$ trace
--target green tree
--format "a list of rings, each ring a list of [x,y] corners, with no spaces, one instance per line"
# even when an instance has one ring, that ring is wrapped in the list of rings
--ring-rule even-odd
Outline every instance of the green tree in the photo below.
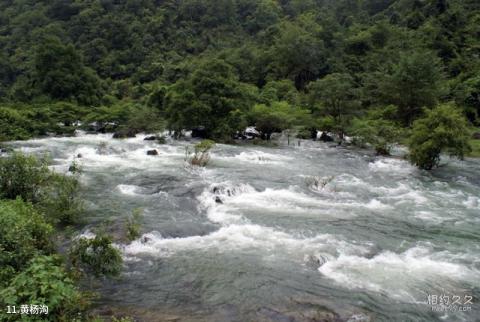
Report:
[[[288,78],[295,82],[295,86],[300,89],[306,88],[307,83],[317,78],[327,70],[327,60],[325,54],[325,46],[320,34],[322,29],[309,15],[307,19],[295,23],[291,22],[284,22],[280,25],[271,50],[271,62],[269,67],[275,78],[280,79]]]
[[[251,87],[238,81],[231,66],[221,60],[211,60],[201,65],[193,72],[189,78],[179,81],[169,89],[166,99],[167,105],[166,113],[170,128],[180,130],[184,128],[189,129],[201,126],[206,127],[208,137],[222,137],[219,129],[226,130],[228,136],[236,132],[240,128],[233,128],[225,129],[224,124],[230,124],[229,119],[234,111],[247,112],[256,93]]]
[[[250,114],[250,119],[253,124],[255,124],[256,129],[262,133],[262,138],[268,140],[270,139],[272,133],[276,132],[280,132],[295,125],[303,125],[308,124],[308,122],[311,118],[308,111],[297,107],[293,107],[286,102],[274,102],[270,105],[260,104],[255,105]]]
[[[475,76],[470,78],[469,78],[457,85],[454,89],[455,100],[458,105],[465,108],[466,115],[471,122],[475,122],[480,125],[480,76]]]
[[[358,112],[359,104],[357,97],[357,91],[352,77],[349,74],[335,73],[334,74],[330,74],[321,79],[311,83],[308,87],[308,100],[310,105],[315,112],[321,116],[332,116],[335,121],[335,126],[340,135],[342,136],[351,117]]]
[[[392,73],[379,78],[380,83],[379,88],[380,94],[385,103],[398,106],[398,118],[405,125],[410,125],[413,120],[421,114],[423,107],[432,108],[436,104],[441,93],[441,84],[442,76],[439,59],[434,55],[429,52],[416,50],[413,52],[406,53],[402,55],[398,64],[394,65]]]
[[[413,125],[412,134],[409,140],[410,158],[411,162],[416,165],[421,169],[430,170],[439,164],[441,153],[445,152],[452,156],[463,159],[464,155],[470,151],[468,123],[460,111],[454,105],[441,105],[431,110],[426,110],[424,117],[415,121]]]
[[[97,103],[102,95],[102,90],[100,81],[94,70],[84,66],[82,57],[76,50],[72,44],[64,45],[58,38],[48,37],[41,42],[36,52],[34,60],[33,85],[38,87],[41,92],[56,100],[72,100],[82,104],[88,105]]]
[[[386,109],[370,110],[366,117],[353,119],[352,123],[349,130],[349,135],[354,136],[354,143],[364,147],[367,144],[371,144],[378,155],[389,155],[393,144],[400,141],[401,137],[401,133],[400,126],[389,118],[392,114],[396,114],[396,106],[388,106]]]

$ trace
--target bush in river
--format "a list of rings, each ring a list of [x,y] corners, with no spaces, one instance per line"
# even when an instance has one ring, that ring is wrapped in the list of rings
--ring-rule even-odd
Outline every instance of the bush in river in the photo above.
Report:
[[[442,105],[432,110],[426,110],[424,117],[415,121],[413,125],[412,134],[409,141],[410,157],[411,162],[422,169],[430,170],[438,165],[440,160],[440,153],[445,152],[461,159],[471,150],[469,143],[470,138],[467,120],[458,109],[451,105]]]
[[[210,159],[210,155],[209,151],[215,146],[215,142],[211,140],[203,140],[195,145],[195,151],[193,156],[189,162],[193,165],[201,166],[203,167],[207,165]]]
[[[141,227],[140,221],[142,214],[142,209],[134,209],[131,216],[127,219],[126,226],[126,236],[129,241],[132,241],[136,239],[141,235],[140,231]]]
[[[73,224],[77,222],[80,214],[83,210],[83,202],[79,197],[80,184],[76,174],[72,176],[57,174],[51,174],[49,184],[45,186],[42,192],[42,197],[37,205],[46,215],[53,222],[65,225]]]
[[[111,237],[101,233],[91,239],[81,238],[77,240],[72,244],[69,255],[71,261],[74,266],[81,271],[91,273],[96,277],[106,276],[107,277],[114,277],[120,275],[122,264],[122,258],[118,249],[113,246]]]

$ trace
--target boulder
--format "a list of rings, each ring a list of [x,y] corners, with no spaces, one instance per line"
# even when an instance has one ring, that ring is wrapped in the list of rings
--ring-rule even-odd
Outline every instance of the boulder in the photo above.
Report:
[[[77,153],[77,158],[82,158],[83,156],[80,152],[78,155]]]
[[[200,127],[194,128],[191,131],[191,137],[193,138],[197,138],[206,139],[207,137],[207,132],[205,127],[203,126],[198,126]]]
[[[159,137],[155,136],[148,136],[144,138],[144,141],[154,141],[159,139]]]
[[[477,132],[472,135],[472,139],[479,140],[480,140],[480,132]]]
[[[223,202],[219,196],[216,196],[215,201],[215,202],[219,204],[223,204]]]
[[[244,132],[246,139],[251,140],[256,138],[261,137],[261,133],[254,127],[247,127]]]
[[[320,141],[327,142],[333,142],[334,140],[333,136],[329,133],[325,132],[321,132],[320,137],[319,136]]]
[[[123,129],[115,132],[114,133],[112,137],[112,138],[117,139],[129,138],[133,138],[136,137],[136,131],[135,131],[131,129]]]
[[[154,156],[158,155],[159,154],[157,150],[155,149],[151,150],[149,150],[147,151],[147,155]]]

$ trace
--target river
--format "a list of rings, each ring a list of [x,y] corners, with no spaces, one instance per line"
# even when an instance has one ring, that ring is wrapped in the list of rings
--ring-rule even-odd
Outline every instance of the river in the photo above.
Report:
[[[353,321],[477,321],[480,311],[480,162],[471,158],[463,162],[451,160],[433,172],[420,171],[400,158],[377,157],[363,150],[330,147],[324,143],[308,141],[289,146],[283,141],[275,148],[250,145],[216,145],[207,168],[195,168],[184,164],[185,147],[193,142],[169,140],[165,146],[143,140],[144,136],[122,140],[111,139],[111,135],[90,135],[82,133],[75,137],[49,138],[11,143],[26,153],[49,153],[55,171],[66,171],[74,158],[81,165],[86,211],[79,233],[88,235],[102,224],[113,229],[121,227],[133,209],[143,208],[142,237],[128,244],[119,244],[124,258],[124,272],[119,279],[99,282],[96,287],[102,296],[95,304],[151,316],[145,320],[155,321],[168,314],[179,321],[310,321]],[[434,304],[443,293],[452,301],[457,295],[463,303],[473,296],[473,303],[459,306],[464,311],[439,309]],[[146,150],[158,149],[159,156],[146,156]]]

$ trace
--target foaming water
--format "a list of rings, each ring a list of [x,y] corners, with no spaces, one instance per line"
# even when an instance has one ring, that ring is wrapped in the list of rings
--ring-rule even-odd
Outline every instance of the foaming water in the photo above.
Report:
[[[479,311],[477,300],[469,312],[433,312],[426,302],[427,296],[444,294],[480,296],[480,217],[480,162],[473,160],[462,162],[451,160],[441,169],[429,173],[418,170],[401,158],[375,157],[364,151],[334,148],[318,142],[302,141],[301,145],[272,148],[220,145],[213,149],[210,164],[205,168],[192,167],[185,162],[185,150],[192,142],[170,140],[163,145],[143,140],[145,135],[123,140],[113,140],[110,135],[91,135],[80,133],[74,137],[40,139],[10,144],[26,153],[50,154],[55,171],[66,172],[73,160],[84,170],[80,178],[84,186],[87,225],[77,237],[93,238],[96,225],[107,222],[114,233],[119,234],[126,219],[134,209],[143,208],[142,236],[130,243],[117,245],[125,257],[125,274],[119,281],[105,282],[97,289],[104,296],[100,302],[104,303],[193,314],[205,321],[311,321],[306,318],[291,319],[290,312],[335,311],[339,321],[473,321]],[[157,150],[157,156],[146,155],[151,148]],[[399,146],[395,153],[400,155],[406,152]]]

